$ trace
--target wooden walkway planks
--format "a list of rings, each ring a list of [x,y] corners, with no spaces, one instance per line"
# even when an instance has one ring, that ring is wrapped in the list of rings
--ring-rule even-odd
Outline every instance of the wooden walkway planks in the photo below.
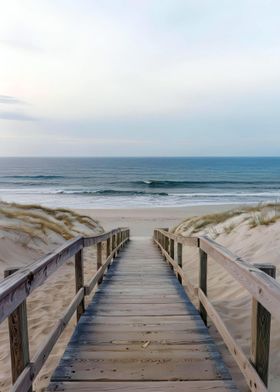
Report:
[[[113,391],[117,390],[130,391],[179,391],[213,391],[218,392],[237,391],[225,366],[197,311],[191,303],[175,276],[150,239],[133,239],[112,265],[92,302],[80,319],[70,342],[52,378],[48,391]]]

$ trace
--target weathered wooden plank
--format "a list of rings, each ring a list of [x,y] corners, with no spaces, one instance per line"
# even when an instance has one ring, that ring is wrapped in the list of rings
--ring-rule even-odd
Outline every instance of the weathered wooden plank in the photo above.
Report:
[[[122,284],[121,282],[112,280],[111,281],[107,280],[104,283],[103,287],[104,291],[107,287],[110,288],[121,288],[124,286],[127,288],[134,288],[138,289],[141,288],[144,292],[146,287],[147,288],[153,287],[159,287],[164,284],[169,288],[173,288],[178,289],[177,282],[176,280],[171,278],[169,281],[165,280],[158,280],[140,281],[142,280],[137,281],[133,281],[124,279]]]
[[[128,307],[124,308],[117,307],[112,306],[105,308],[105,306],[96,308],[92,308],[92,314],[106,315],[115,316],[131,316],[135,315],[148,316],[155,316],[160,315],[164,316],[188,314],[196,314],[196,310],[194,308],[184,312],[176,307],[166,307],[170,304],[158,304],[152,307],[151,305],[148,307],[149,304],[132,304],[133,306],[129,308]],[[157,305],[161,306],[158,309]],[[122,304],[125,305],[130,305],[128,304]]]
[[[86,345],[77,347],[75,346],[68,346],[63,357],[65,359],[77,358],[86,359],[109,359],[113,360],[121,358],[127,359],[131,358],[135,360],[159,358],[172,359],[191,359],[192,356],[200,358],[204,356],[218,355],[217,346],[213,343],[181,345],[175,344],[171,345],[154,342],[150,342],[149,346],[143,345],[140,346],[135,344],[125,345],[117,344],[119,345],[96,345],[86,346]]]
[[[118,391],[127,392],[237,392],[236,388],[232,382],[228,380],[208,380],[206,381],[184,381],[178,382],[174,381],[156,382],[83,382],[52,382],[47,390],[50,392],[91,392],[94,390],[100,392],[114,392]]]
[[[138,352],[140,358],[143,352],[147,355],[158,355],[167,358],[174,354],[175,357],[180,355],[180,353],[191,356],[192,353],[196,354],[201,352],[202,353],[217,352],[217,347],[213,342],[197,343],[191,343],[187,345],[177,344],[170,344],[163,342],[155,342],[151,341],[147,346],[147,341],[143,344],[139,344],[139,342],[131,342],[128,344],[121,344],[123,343],[113,344],[109,343],[77,346],[78,345],[69,345],[65,352],[65,358],[69,358],[77,356],[79,357],[79,353],[85,356],[85,360],[92,352],[94,357],[96,351],[97,353],[102,352],[104,356],[110,359],[110,353],[112,353],[112,358],[116,355],[122,356],[125,353],[130,352],[135,356]]]
[[[104,233],[100,235],[89,237],[84,237],[83,239],[84,243],[84,247],[87,247],[95,245],[101,242],[105,241],[113,235],[117,235],[117,233],[118,233],[125,230],[124,228],[116,228],[118,229],[114,229],[109,232]]]
[[[98,350],[99,346],[93,351],[86,346],[84,350],[75,348],[66,351],[61,365],[65,359],[68,364],[75,361],[103,361],[114,362],[118,360],[125,362],[132,361],[157,361],[164,359],[166,363],[172,361],[194,362],[209,361],[213,360],[219,362],[221,358],[220,354],[214,350],[208,349],[207,345],[195,345],[196,346],[191,346],[191,350],[185,347],[184,349],[172,350],[170,348],[163,350],[156,350],[153,348],[147,347],[140,350],[136,348],[121,351],[119,350],[112,351],[106,350]],[[202,350],[197,348],[203,346]],[[211,345],[215,349],[215,345]]]
[[[149,284],[144,283],[143,285],[139,284],[127,284],[124,281],[124,285],[118,284],[103,284],[98,293],[100,292],[104,294],[108,294],[118,292],[118,291],[127,292],[131,293],[131,295],[137,295],[142,289],[142,293],[145,292],[147,296],[152,293],[155,295],[158,291],[158,295],[171,294],[175,295],[176,294],[179,296],[183,289],[182,287],[175,285],[170,284],[166,285],[166,291],[164,290],[162,285],[153,283]]]
[[[178,267],[182,269],[183,267],[183,245],[181,243],[177,243],[177,261]],[[180,283],[182,284],[183,279],[181,274],[177,273],[177,277]]]
[[[27,365],[16,381],[11,388],[10,392],[26,392],[30,390],[33,377],[31,367],[31,365]]]
[[[191,311],[197,312],[195,308],[189,302],[164,304],[160,303],[119,303],[117,308],[115,304],[108,303],[101,305],[97,302],[93,302],[89,305],[89,309],[98,312],[106,312],[110,312],[113,316],[114,312],[123,311],[130,311],[132,315],[137,312],[141,313],[146,312],[155,311],[164,315],[166,315],[169,313],[174,314],[174,312],[178,314],[187,314]]]
[[[268,381],[269,361],[270,341],[271,319],[271,314],[257,301],[253,298],[252,304],[251,327],[251,361],[256,369],[260,377],[267,387]],[[276,274],[276,267],[272,265],[259,264],[255,264],[255,268],[256,267],[264,272],[271,277],[275,278]]]
[[[17,379],[24,369],[28,364],[30,359],[29,355],[28,323],[27,318],[26,301],[24,300],[9,317],[8,322],[9,330],[10,348],[11,360],[12,382],[15,383]],[[6,277],[10,276],[19,269],[15,268],[13,269],[5,270],[4,275]],[[29,389],[30,392],[32,391],[32,386]]]
[[[114,281],[123,281],[124,279],[129,280],[136,280],[140,279],[145,280],[154,279],[157,277],[160,279],[165,279],[167,280],[173,277],[173,275],[172,271],[164,271],[164,270],[156,272],[153,272],[153,269],[148,275],[146,270],[141,272],[141,271],[132,270],[130,271],[126,270],[122,272],[112,268],[107,272],[105,276],[106,279],[114,279]]]
[[[156,304],[161,304],[174,303],[175,300],[177,304],[178,303],[185,303],[184,299],[175,295],[156,295],[158,296],[145,295],[144,294],[142,298],[138,296],[134,295],[126,296],[128,295],[109,295],[99,293],[95,295],[94,302],[100,304],[113,304],[124,303],[131,304],[129,303]]]
[[[210,358],[206,360],[207,357],[199,361],[194,358],[193,360],[165,360],[164,358],[148,360],[134,361],[130,359],[126,361],[122,360],[111,361],[107,360],[93,360],[89,359],[85,361],[70,361],[64,360],[58,367],[52,380],[53,381],[77,380],[90,381],[103,381],[131,380],[140,381],[138,380],[153,381],[164,380],[168,381],[175,380],[179,381],[186,380],[210,380],[230,378],[226,370],[216,362],[214,357]]]
[[[221,360],[219,354],[206,353],[203,355],[194,355],[190,358],[180,359],[166,358],[162,356],[150,359],[134,359],[130,358],[126,359],[120,358],[111,360],[93,359],[82,360],[78,359],[63,359],[57,368],[52,378],[52,381],[68,380],[87,381],[102,381],[133,380],[137,381],[142,380],[164,380],[168,381],[173,380],[202,380],[225,379],[231,379]]]
[[[193,320],[186,321],[185,324],[181,323],[179,324],[173,323],[165,324],[161,323],[139,324],[118,324],[120,325],[102,323],[104,324],[96,324],[91,320],[83,321],[84,331],[91,332],[89,333],[114,332],[118,333],[121,332],[129,332],[133,329],[134,332],[142,332],[148,334],[152,332],[168,332],[172,327],[172,332],[179,331],[183,333],[194,331],[200,332],[204,332],[205,328],[203,324]]]
[[[75,256],[75,277],[76,289],[76,293],[78,293],[80,289],[84,287],[84,281],[83,262],[83,252],[81,249]],[[77,320],[78,322],[85,309],[85,303],[84,298],[83,298],[77,308]]]
[[[172,316],[137,316],[116,316],[98,315],[93,315],[90,311],[86,311],[80,323],[87,322],[91,322],[95,324],[100,323],[105,323],[108,325],[112,324],[116,326],[119,325],[137,325],[141,324],[148,325],[169,325],[169,329],[172,324],[180,325],[181,324],[186,325],[190,320],[194,320],[202,322],[201,318],[198,313],[192,314]]]
[[[166,345],[170,345],[179,344],[183,345],[196,344],[202,344],[211,343],[212,341],[210,337],[207,333],[203,334],[200,332],[202,331],[196,332],[189,331],[191,332],[178,333],[181,331],[176,331],[167,335],[165,331],[153,332],[148,333],[140,332],[132,332],[128,333],[124,332],[117,332],[114,334],[107,332],[101,333],[97,333],[94,335],[90,333],[85,333],[82,335],[74,335],[71,341],[71,345],[79,346],[88,345],[86,346],[97,345],[103,345],[109,343],[112,345],[133,345],[138,344],[140,347],[148,341],[151,342],[156,342],[160,344],[162,341]]]
[[[207,258],[207,254],[203,250],[199,249],[199,257],[200,261],[199,272],[199,286],[200,290],[204,293],[205,296],[207,296],[207,263],[208,265]],[[207,324],[207,313],[204,307],[202,302],[199,302],[199,309],[201,317],[205,324],[206,326]]]
[[[198,237],[185,237],[181,235],[175,234],[168,231],[162,230],[160,228],[159,232],[161,233],[166,237],[170,239],[174,240],[178,243],[180,243],[186,245],[197,247],[198,245]]]

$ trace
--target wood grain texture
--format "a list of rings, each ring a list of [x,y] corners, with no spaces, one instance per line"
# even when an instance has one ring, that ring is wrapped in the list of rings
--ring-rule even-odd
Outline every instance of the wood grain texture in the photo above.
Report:
[[[271,315],[258,301],[253,298],[252,303],[251,330],[251,360],[264,383],[267,387],[268,382],[269,370],[269,359],[270,343],[271,321]],[[275,266],[271,265],[265,265],[255,264],[255,267],[259,269],[267,274],[273,278],[275,278],[276,274],[276,270]]]
[[[15,310],[9,317],[8,322],[10,344],[11,364],[12,378],[12,382],[15,383],[17,379],[29,362],[30,357],[29,354],[29,348],[28,327],[27,314],[26,301],[24,300]],[[17,271],[16,267],[15,269],[9,269],[4,272],[4,276],[7,277],[11,275]],[[29,389],[30,392],[32,391],[32,386]]]
[[[200,263],[199,272],[199,286],[200,290],[204,293],[205,296],[207,296],[207,255],[203,250],[199,249],[199,259]],[[202,302],[200,300],[199,305],[199,309],[201,317],[207,327],[207,312]]]
[[[84,280],[83,261],[83,250],[80,250],[75,256],[75,277],[76,289],[76,293],[78,293],[80,289],[84,287]],[[84,298],[83,298],[77,308],[77,320],[78,322],[85,309],[85,305]]]
[[[236,388],[230,380],[221,380],[215,381],[194,381],[176,382],[172,381],[166,382],[96,382],[55,382],[51,383],[48,389],[49,392],[63,392],[61,391],[70,392],[91,392],[95,391],[102,392],[113,392],[117,391],[122,392],[230,392],[237,392]]]
[[[183,288],[151,241],[146,239],[136,239],[129,242],[128,246],[120,251],[108,273],[104,275],[103,282],[98,289],[95,296],[80,319],[63,357],[53,375],[49,390],[81,390],[116,390],[138,390],[181,390],[184,383],[184,391],[236,391],[230,376],[216,347],[197,311],[186,295]]]
[[[162,239],[163,238],[164,239],[166,237],[184,245],[190,245],[188,246],[198,247],[199,242],[199,238],[197,237],[191,236],[193,237],[185,237],[181,235],[176,234],[168,231],[168,229],[158,229],[157,232],[160,233]],[[157,239],[156,236],[155,239]]]

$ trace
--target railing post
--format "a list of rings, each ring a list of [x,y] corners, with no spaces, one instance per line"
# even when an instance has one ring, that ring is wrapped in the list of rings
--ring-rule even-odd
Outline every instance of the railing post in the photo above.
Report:
[[[158,230],[154,229],[153,234],[153,240],[156,241],[157,240],[156,236],[157,238],[157,231]]]
[[[168,251],[170,252],[168,252],[171,258],[174,260],[174,249],[175,251],[174,247],[175,249],[174,240],[170,238],[169,239],[169,247]],[[170,264],[170,268],[173,270],[174,270],[173,266],[171,265],[173,264]]]
[[[207,255],[203,250],[199,249],[200,261],[199,281],[199,287],[207,297]],[[199,309],[201,317],[207,327],[207,314],[206,310],[201,302],[199,302]]]
[[[266,386],[268,385],[269,355],[270,341],[271,319],[271,315],[257,300],[253,298],[252,305],[251,333],[251,361],[256,369],[260,377]],[[275,278],[276,274],[276,268],[274,265],[258,264],[253,265],[258,268],[265,273],[271,277]]]
[[[113,234],[111,238],[111,251],[113,252],[113,256],[112,256],[114,259],[115,255],[115,251],[114,253],[115,245],[115,235]]]
[[[97,272],[101,266],[102,268],[102,242],[98,242],[97,245]],[[102,282],[103,278],[101,277],[98,282],[99,285]]]
[[[117,233],[115,239],[115,247],[117,248],[119,244],[119,233]],[[116,256],[117,256],[119,252],[118,251],[117,249],[116,251]]]
[[[178,266],[182,268],[182,264],[183,250],[183,246],[182,244],[178,242],[177,245],[177,260]],[[178,274],[178,279],[181,284],[182,284],[182,278],[180,274]]]
[[[109,237],[106,242],[106,259],[110,256],[111,250],[111,237]]]
[[[118,256],[117,255],[116,246],[117,248],[117,234],[114,234],[114,257]]]
[[[169,238],[166,236],[164,236],[164,247],[165,251],[169,254]]]
[[[118,232],[117,235],[117,240],[116,247],[118,247],[120,243],[120,232]],[[120,250],[118,250],[117,252],[117,256],[119,254]]]
[[[111,247],[112,237],[110,236],[106,241],[106,258],[107,260],[110,255],[111,253]],[[111,261],[108,265],[108,271],[111,265]]]
[[[25,299],[11,314],[8,319],[9,332],[10,346],[11,360],[12,380],[13,385],[21,373],[30,361],[29,347],[28,328],[27,314],[26,305]],[[4,276],[5,278],[11,275],[16,272],[19,268],[12,268],[4,271]],[[28,391],[28,392],[32,392],[32,385]]]
[[[170,255],[173,260],[174,260],[175,248],[175,246],[174,239],[170,239]]]
[[[80,289],[80,288],[84,287],[84,283],[83,266],[83,252],[84,251],[80,250],[76,253],[75,258],[75,274],[76,290],[76,294]],[[79,305],[78,304],[76,315],[77,313],[77,320],[78,322],[80,318],[83,313],[84,313],[85,307],[84,298]]]

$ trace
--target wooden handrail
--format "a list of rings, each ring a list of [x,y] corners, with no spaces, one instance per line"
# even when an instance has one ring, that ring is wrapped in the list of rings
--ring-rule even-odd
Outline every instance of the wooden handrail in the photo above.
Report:
[[[269,264],[269,272],[267,264],[255,266],[243,259],[235,255],[223,246],[205,236],[197,237],[186,237],[172,233],[164,229],[154,229],[154,241],[159,247],[163,255],[176,273],[180,282],[184,284],[186,291],[190,294],[191,298],[197,298],[199,303],[199,310],[202,318],[206,324],[208,315],[219,332],[232,355],[240,368],[251,391],[267,391],[269,356],[270,322],[270,314],[280,321],[280,285],[274,278],[268,275],[275,276],[275,267]],[[235,341],[220,317],[207,297],[207,258],[210,257],[228,271],[235,279],[241,285],[252,295],[253,301],[252,324],[252,358],[249,360]],[[200,256],[199,283],[198,287],[194,286],[183,271],[182,264],[182,259],[183,245],[195,246],[199,249]],[[177,262],[175,259],[174,249],[177,249]]]
[[[70,258],[83,248],[95,245],[106,240],[113,235],[125,229],[119,228],[97,236],[91,237],[78,237],[67,242],[57,249],[26,267],[21,268],[13,274],[0,282],[0,323],[15,310],[15,309],[22,301],[28,297],[33,290],[45,282],[45,280]]]
[[[103,276],[104,272],[111,262],[111,261],[113,258],[116,251],[117,251],[125,244],[126,240],[124,239],[110,254],[107,258],[104,264],[100,266],[96,273],[92,278],[90,282],[86,287],[85,285],[85,294],[88,295],[89,295],[95,286],[99,281],[102,276]]]
[[[101,282],[103,275],[118,251],[129,239],[129,228],[118,228],[97,236],[85,237],[78,237],[72,240],[68,241],[57,249],[26,267],[17,270],[13,269],[5,273],[6,278],[0,282],[0,324],[8,317],[11,322],[9,322],[13,380],[14,384],[12,388],[12,392],[26,392],[32,390],[32,383],[46,361],[52,349],[71,318],[75,311],[77,311],[77,320],[81,316],[85,309],[84,302],[84,297],[90,293],[97,282]],[[70,258],[75,256],[75,268],[76,294],[64,314],[59,320],[46,340],[33,359],[29,362],[29,349],[28,334],[14,335],[13,329],[20,331],[22,327],[22,320],[27,320],[26,307],[23,305],[33,290],[41,285],[60,267]],[[83,271],[83,249],[97,244],[98,250],[97,271],[90,283],[90,286],[84,286]],[[107,257],[105,262],[102,266],[102,249],[101,244],[106,241],[106,253]]]
[[[199,247],[210,257],[226,269],[243,287],[249,291],[251,295],[268,310],[280,322],[280,284],[275,280],[253,265],[241,258],[235,255],[226,248],[207,237],[201,237],[200,240]]]

